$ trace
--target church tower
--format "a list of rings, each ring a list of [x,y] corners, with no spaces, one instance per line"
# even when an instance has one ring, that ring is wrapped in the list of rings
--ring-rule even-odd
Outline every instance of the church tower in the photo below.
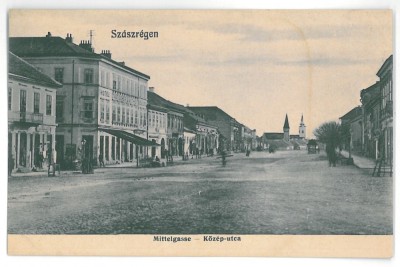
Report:
[[[284,140],[286,141],[290,141],[290,136],[289,131],[290,129],[288,119],[287,113],[286,116],[283,128],[284,136]]]
[[[302,113],[301,120],[299,128],[299,137],[303,139],[307,138],[306,137],[306,125],[304,124],[303,115]]]

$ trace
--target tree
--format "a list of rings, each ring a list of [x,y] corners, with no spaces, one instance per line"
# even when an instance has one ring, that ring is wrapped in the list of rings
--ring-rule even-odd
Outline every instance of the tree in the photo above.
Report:
[[[314,130],[314,134],[320,142],[324,143],[326,146],[326,151],[328,158],[330,167],[331,165],[336,166],[336,162],[337,158],[335,149],[341,146],[341,136],[342,136],[340,124],[337,123],[333,121],[329,122],[327,122],[319,126],[320,127]]]
[[[328,122],[324,123],[314,130],[314,134],[320,142],[321,142],[334,148],[336,148],[340,146],[341,142],[341,125],[333,121],[330,122]]]

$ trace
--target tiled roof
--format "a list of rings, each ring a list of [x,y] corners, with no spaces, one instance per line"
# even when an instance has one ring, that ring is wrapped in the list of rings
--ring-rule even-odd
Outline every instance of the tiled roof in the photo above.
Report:
[[[197,113],[200,113],[205,115],[206,119],[211,120],[215,120],[216,118],[216,114],[219,113],[224,115],[230,119],[235,120],[234,118],[220,108],[216,106],[195,106],[191,107],[187,107],[191,110]]]
[[[14,53],[9,52],[8,63],[8,73],[12,78],[31,83],[50,87],[54,88],[58,88],[62,87],[62,85],[48,76],[41,72],[36,68],[27,62],[13,54]]]
[[[282,139],[284,138],[284,134],[282,133],[264,133],[263,135],[263,139],[264,138],[267,140],[275,140]]]
[[[393,55],[390,55],[385,61],[381,67],[378,71],[376,75],[380,77],[381,77],[385,70],[389,68],[392,68],[393,66]]]
[[[76,56],[90,58],[103,59],[117,65],[122,68],[139,75],[147,79],[151,77],[147,75],[129,67],[106,56],[92,52],[60,37],[54,37],[9,37],[9,50],[20,57],[54,57],[58,56],[63,57]]]
[[[160,106],[167,109],[175,112],[182,113],[184,116],[183,123],[184,121],[184,126],[191,130],[196,130],[196,125],[199,123],[209,126],[211,126],[201,117],[188,108],[165,99],[154,92],[148,91],[148,103],[152,105],[155,105]]]
[[[362,114],[362,108],[359,106],[358,106],[354,108],[341,117],[339,119],[343,121],[344,120],[351,120]]]

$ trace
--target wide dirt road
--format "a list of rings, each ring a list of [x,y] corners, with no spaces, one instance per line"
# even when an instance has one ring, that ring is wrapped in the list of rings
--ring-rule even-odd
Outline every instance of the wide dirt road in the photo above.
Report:
[[[341,166],[329,168],[323,152],[319,155],[309,155],[304,151],[290,151],[271,154],[264,152],[253,152],[248,159],[242,154],[236,154],[228,159],[227,167],[222,167],[220,160],[213,158],[206,158],[190,161],[182,165],[151,169],[117,168],[97,169],[94,175],[73,175],[61,177],[15,177],[9,179],[8,214],[8,230],[10,234],[202,234],[210,233],[234,234],[392,234],[392,177],[373,177],[352,166]]]

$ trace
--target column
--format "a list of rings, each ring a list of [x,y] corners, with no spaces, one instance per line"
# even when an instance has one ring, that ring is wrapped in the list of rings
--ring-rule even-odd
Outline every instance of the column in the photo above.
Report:
[[[30,139],[31,135],[32,134],[28,133],[26,135],[27,140],[26,151],[26,167],[31,168],[31,161],[30,144]]]
[[[16,159],[16,167],[20,166],[19,165],[20,151],[20,132],[18,132],[17,135],[17,147],[16,154],[17,152]]]
[[[12,136],[11,134],[12,140],[11,139],[12,145],[12,149],[11,153],[14,160],[14,164],[13,169],[15,168],[17,160],[16,162],[16,142],[17,134],[12,132]]]
[[[103,136],[103,151],[100,152],[103,154],[103,162],[107,161],[106,160],[106,136]],[[109,143],[111,142],[107,142]],[[107,144],[109,145],[111,144]],[[109,149],[108,151],[110,151]]]
[[[35,138],[36,134],[34,132],[32,135],[32,146],[31,159],[32,165],[35,165],[35,146],[36,146],[35,142]],[[36,168],[38,167],[36,166],[35,166]]]

